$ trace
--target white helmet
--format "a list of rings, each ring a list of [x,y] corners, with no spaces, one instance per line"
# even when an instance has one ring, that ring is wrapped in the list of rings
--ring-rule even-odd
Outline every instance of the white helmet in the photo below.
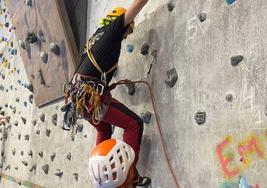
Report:
[[[127,177],[130,167],[134,161],[135,155],[134,150],[129,145],[122,141],[117,139],[109,139],[97,145],[93,150],[89,159],[89,174],[90,178],[95,185],[99,188],[114,188],[119,186],[123,184]]]

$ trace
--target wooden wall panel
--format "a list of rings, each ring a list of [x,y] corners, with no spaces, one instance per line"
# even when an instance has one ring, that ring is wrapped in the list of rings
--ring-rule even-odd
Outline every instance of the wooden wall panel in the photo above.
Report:
[[[66,17],[66,10],[61,0],[32,0],[32,6],[26,6],[23,1],[17,2],[14,0],[9,3],[8,7],[17,7],[15,8],[9,8],[13,17],[12,21],[16,29],[16,34],[17,40],[25,40],[27,32],[32,32],[37,33],[40,29],[44,34],[45,42],[37,41],[36,43],[30,44],[28,52],[20,47],[20,51],[27,74],[28,78],[34,89],[34,98],[37,106],[41,106],[51,101],[59,98],[63,96],[62,87],[65,82],[70,80],[72,76],[78,55],[77,49],[71,28],[67,18]],[[50,51],[50,43],[57,43],[60,48],[60,55],[56,55]],[[48,62],[46,63],[42,62],[40,56],[40,51],[42,51],[48,54]],[[39,81],[39,71],[41,71],[45,81],[45,85],[41,85]]]

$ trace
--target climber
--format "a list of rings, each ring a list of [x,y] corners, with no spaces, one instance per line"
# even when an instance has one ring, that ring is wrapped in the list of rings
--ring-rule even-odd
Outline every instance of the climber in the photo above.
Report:
[[[77,118],[83,118],[89,121],[97,130],[97,134],[96,145],[106,140],[111,138],[112,132],[111,124],[124,129],[123,140],[132,147],[135,153],[135,159],[133,164],[136,174],[137,174],[136,166],[138,159],[143,130],[143,123],[141,118],[136,114],[111,96],[109,84],[117,68],[121,47],[122,40],[128,38],[126,37],[134,31],[134,19],[136,16],[148,1],[149,0],[134,0],[133,2],[127,10],[121,7],[118,7],[108,12],[107,16],[100,21],[101,25],[89,40],[85,46],[80,63],[77,67],[73,78],[68,87],[64,88],[65,96],[65,105],[62,111],[66,111],[64,118],[64,124],[63,129],[70,130],[72,124],[75,124]],[[149,184],[150,179],[138,177],[140,181],[136,185],[145,185]]]

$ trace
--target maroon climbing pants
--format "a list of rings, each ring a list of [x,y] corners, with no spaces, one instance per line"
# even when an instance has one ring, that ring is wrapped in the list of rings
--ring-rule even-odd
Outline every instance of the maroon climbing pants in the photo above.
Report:
[[[143,132],[143,122],[141,118],[136,114],[114,98],[113,99],[112,97],[111,102],[105,117],[104,118],[98,125],[94,125],[93,122],[89,121],[97,130],[97,137],[96,144],[98,144],[105,140],[110,139],[112,134],[112,130],[111,125],[124,129],[123,140],[125,142],[131,146],[134,149],[135,153],[135,159],[134,164],[136,164],[137,163],[139,154],[141,141]]]

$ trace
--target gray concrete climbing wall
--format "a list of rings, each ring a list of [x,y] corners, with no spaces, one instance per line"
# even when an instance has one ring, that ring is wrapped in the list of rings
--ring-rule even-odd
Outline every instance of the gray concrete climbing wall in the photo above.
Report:
[[[138,26],[134,34],[124,41],[118,71],[114,81],[124,79],[149,81],[156,99],[156,104],[171,166],[181,188],[266,188],[267,123],[266,88],[267,78],[266,71],[267,27],[265,23],[267,4],[264,0],[238,0],[232,3],[228,0],[173,1],[168,5],[167,1],[151,1],[137,19]],[[25,187],[35,186],[52,187],[93,187],[89,180],[87,170],[88,154],[94,145],[95,131],[88,123],[81,121],[73,134],[62,130],[62,114],[59,109],[63,102],[39,109],[28,101],[31,93],[26,87],[28,82],[19,54],[11,57],[11,50],[19,48],[13,32],[9,32],[10,27],[4,26],[7,18],[3,18],[1,32],[7,39],[2,40],[1,47],[5,58],[1,65],[1,82],[0,100],[3,113],[12,116],[9,122],[1,126],[1,178],[0,187],[15,187],[22,183]],[[148,111],[152,114],[151,121],[146,120],[139,165],[140,173],[152,177],[152,188],[176,187],[166,161],[156,120],[147,87],[137,83],[134,95],[126,86],[118,86],[113,95],[140,115]],[[90,1],[88,19],[90,23],[88,34],[93,32],[100,17],[104,15],[109,6],[118,3],[117,1]],[[121,130],[115,129],[116,138],[121,136]],[[7,67],[6,59],[10,60],[11,68]],[[130,1],[119,2],[128,5]],[[10,47],[13,40],[14,47]],[[16,66],[16,71],[11,72]]]

